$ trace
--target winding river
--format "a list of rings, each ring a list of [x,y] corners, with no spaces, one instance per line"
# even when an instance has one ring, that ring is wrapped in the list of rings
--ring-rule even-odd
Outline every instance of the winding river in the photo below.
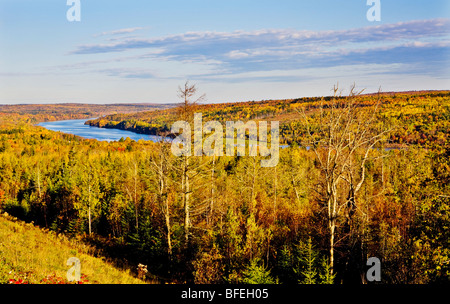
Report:
[[[133,140],[137,141],[141,139],[151,141],[158,141],[162,138],[160,136],[152,135],[140,134],[129,131],[117,129],[99,128],[83,124],[90,119],[78,119],[76,120],[67,120],[59,121],[43,122],[38,124],[38,126],[41,126],[49,130],[76,135],[85,138],[92,139],[96,139],[100,141],[117,141],[121,139],[121,138],[125,139],[128,137]]]

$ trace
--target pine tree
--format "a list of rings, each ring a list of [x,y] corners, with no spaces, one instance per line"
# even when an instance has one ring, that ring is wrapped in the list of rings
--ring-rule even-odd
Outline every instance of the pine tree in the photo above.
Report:
[[[301,260],[305,266],[306,269],[303,271],[301,273],[304,278],[300,281],[300,283],[305,284],[316,284],[317,282],[317,275],[318,275],[316,267],[317,254],[314,249],[313,246],[311,238],[309,238],[306,244],[302,249],[303,253]]]

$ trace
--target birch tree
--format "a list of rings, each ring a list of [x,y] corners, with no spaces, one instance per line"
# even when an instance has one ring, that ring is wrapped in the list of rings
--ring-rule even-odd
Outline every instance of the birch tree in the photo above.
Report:
[[[155,173],[154,183],[156,184],[157,194],[157,201],[163,215],[166,228],[167,252],[170,258],[172,255],[172,242],[171,233],[172,233],[170,200],[169,197],[169,172],[170,168],[169,157],[169,148],[166,142],[165,137],[160,141],[156,150],[151,156],[150,162],[152,166]]]
[[[88,228],[89,234],[92,234],[92,220],[98,216],[99,212],[98,208],[100,203],[101,196],[100,185],[100,180],[99,176],[98,171],[91,157],[88,156],[86,163],[82,165],[84,172],[81,173],[80,177],[80,198],[79,202],[75,203],[75,207],[78,211],[81,217],[87,218],[88,222]]]
[[[363,91],[356,91],[353,84],[348,97],[342,98],[337,85],[333,89],[334,94],[330,101],[325,102],[323,98],[317,111],[308,116],[304,108],[299,112],[302,116],[306,131],[307,144],[314,153],[323,181],[319,188],[321,200],[325,205],[329,232],[329,259],[331,275],[334,271],[335,261],[336,229],[343,220],[348,222],[357,211],[363,213],[358,201],[358,194],[365,180],[366,168],[366,163],[370,158],[370,153],[381,141],[385,140],[385,136],[390,130],[379,129],[375,124],[381,100],[379,94],[375,105],[366,110],[358,101],[358,97]]]

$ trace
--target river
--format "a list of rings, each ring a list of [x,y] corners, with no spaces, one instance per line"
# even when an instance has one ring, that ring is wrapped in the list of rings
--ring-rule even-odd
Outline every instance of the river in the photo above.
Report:
[[[128,137],[133,140],[137,141],[141,139],[149,141],[157,142],[161,140],[161,136],[153,135],[140,134],[129,131],[117,129],[99,128],[83,124],[88,120],[96,119],[94,117],[89,119],[68,120],[45,122],[37,124],[49,130],[72,134],[85,138],[92,139],[96,139],[100,141],[118,141],[122,138],[125,139]],[[393,147],[385,148],[386,151],[393,150],[399,150],[405,148]],[[286,148],[290,145],[280,145],[280,148]],[[309,145],[305,148],[309,150]]]
[[[92,139],[96,139],[100,141],[118,141],[122,138],[125,139],[128,137],[133,140],[137,141],[141,139],[151,141],[158,141],[162,138],[160,136],[152,135],[140,134],[129,131],[117,129],[99,128],[83,124],[89,119],[78,119],[76,120],[71,120],[55,121],[39,123],[38,126],[41,126],[49,130],[55,131],[59,131],[63,133],[73,134],[85,138]]]
[[[93,127],[89,125],[84,124],[87,120],[91,120],[96,118],[91,118],[89,119],[65,120],[59,121],[43,122],[38,124],[38,126],[41,126],[49,130],[62,132],[63,133],[73,134],[85,138],[92,139],[96,139],[100,141],[118,141],[122,138],[125,139],[128,137],[133,140],[137,141],[141,139],[149,141],[157,142],[161,140],[161,136],[153,135],[140,134],[125,130],[104,128]],[[285,148],[289,147],[289,145],[280,145],[280,148]],[[166,138],[166,141],[170,142],[170,140]]]

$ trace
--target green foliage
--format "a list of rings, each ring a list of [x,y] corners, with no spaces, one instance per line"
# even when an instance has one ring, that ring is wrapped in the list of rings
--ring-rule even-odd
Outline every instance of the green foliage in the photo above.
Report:
[[[418,269],[424,275],[423,282],[442,283],[450,283],[450,197],[440,197],[433,200],[428,204],[422,206],[418,216],[415,221],[412,229],[414,254],[412,258]]]
[[[311,238],[309,238],[306,244],[300,244],[301,262],[304,266],[304,270],[301,273],[303,279],[299,283],[310,284],[316,284],[317,275],[318,275],[316,268],[317,260],[319,255],[314,251]]]
[[[3,206],[3,210],[7,212],[9,214],[15,217],[26,219],[29,211],[29,207],[27,203],[25,201],[19,202],[15,199],[7,199]]]
[[[322,258],[321,263],[321,270],[319,274],[319,283],[322,284],[334,284],[336,276],[336,274],[332,274],[330,264],[327,258]]]
[[[279,251],[277,254],[277,259],[276,263],[275,272],[279,278],[282,283],[297,283],[297,276],[296,269],[294,266],[294,261],[295,257],[289,247],[285,244]]]
[[[262,265],[261,260],[255,259],[250,262],[250,264],[243,270],[241,282],[245,284],[279,284],[278,279],[272,277],[270,272],[267,268]]]
[[[321,257],[313,245],[311,237],[310,236],[306,242],[299,241],[301,242],[297,245],[298,255],[298,264],[295,266],[294,271],[298,277],[298,283],[303,284],[333,284],[336,275],[331,273],[331,269],[327,257]]]

